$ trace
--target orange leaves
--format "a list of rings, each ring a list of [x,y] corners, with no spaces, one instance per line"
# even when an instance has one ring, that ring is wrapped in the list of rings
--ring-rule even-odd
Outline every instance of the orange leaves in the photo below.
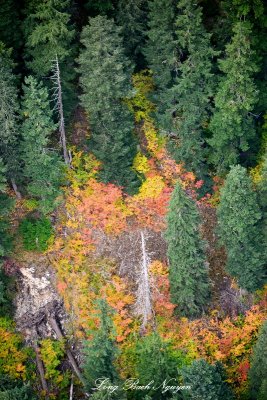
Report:
[[[126,228],[126,217],[129,215],[123,201],[122,193],[122,189],[112,184],[105,185],[91,178],[86,184],[85,188],[76,193],[75,196],[70,196],[68,199],[68,209],[71,213],[80,217],[80,224],[88,228],[86,229],[94,228],[101,229],[106,233],[116,235]]]
[[[250,364],[248,360],[246,359],[240,363],[238,368],[238,372],[240,377],[240,379],[242,382],[247,380],[248,373],[250,366]]]
[[[134,300],[133,296],[128,292],[127,288],[127,284],[119,277],[114,275],[111,282],[102,288],[101,293],[111,307],[116,310],[116,312],[113,317],[113,321],[116,329],[117,337],[116,339],[119,343],[125,340],[129,334],[133,332],[133,320],[130,316],[129,310],[129,306],[133,304]]]
[[[165,186],[161,178],[154,177],[144,183],[143,187],[140,188],[140,193],[134,196],[127,199],[127,204],[131,212],[136,218],[138,225],[151,228],[156,231],[159,231],[165,228],[165,217],[172,189]],[[153,183],[152,187],[150,187],[149,182]]]
[[[26,368],[24,364],[27,359],[27,354],[25,349],[21,349],[22,345],[22,340],[21,336],[14,332],[14,327],[12,322],[5,318],[0,318],[0,374],[7,374],[10,378],[15,379],[25,379],[26,375]]]

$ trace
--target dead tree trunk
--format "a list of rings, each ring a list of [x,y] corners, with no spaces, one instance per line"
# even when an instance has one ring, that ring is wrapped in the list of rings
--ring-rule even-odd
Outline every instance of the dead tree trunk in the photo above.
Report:
[[[46,379],[45,378],[45,372],[44,368],[43,363],[39,355],[39,348],[36,342],[33,346],[35,351],[36,357],[36,362],[37,366],[41,381],[42,387],[42,388],[45,392],[47,395],[49,392],[49,391]]]
[[[141,247],[142,253],[140,267],[139,277],[138,281],[137,298],[135,308],[136,306],[136,313],[142,317],[142,321],[141,330],[145,330],[146,326],[152,315],[152,311],[151,294],[150,286],[149,271],[148,269],[150,261],[149,256],[146,249],[145,235],[143,231],[141,231]]]
[[[22,198],[21,194],[18,189],[18,188],[14,179],[12,177],[11,182],[12,186],[17,198],[20,199]]]
[[[74,357],[69,349],[67,349],[66,352],[68,359],[73,369],[77,376],[84,385],[85,385],[85,382],[80,371],[76,361]],[[51,316],[48,316],[48,320],[51,326],[59,339],[63,339],[64,337],[58,324],[55,318]]]
[[[54,86],[54,92],[53,96],[55,101],[56,101],[56,108],[58,112],[59,116],[59,125],[60,141],[63,149],[63,153],[65,162],[69,167],[70,165],[70,159],[69,154],[67,148],[66,137],[65,128],[64,113],[63,106],[62,93],[62,89],[60,71],[58,59],[57,54],[56,57],[54,61],[53,70],[53,74],[51,78],[53,82]]]
[[[70,393],[69,400],[73,400],[73,375],[71,378]]]
[[[45,394],[45,397],[47,400],[49,392],[49,388],[45,377],[45,371],[43,363],[40,357],[40,349],[38,345],[38,338],[37,329],[36,325],[34,330],[35,332],[35,338],[33,341],[33,348],[35,352],[36,359],[36,363],[38,371],[40,376],[42,388],[44,390]]]

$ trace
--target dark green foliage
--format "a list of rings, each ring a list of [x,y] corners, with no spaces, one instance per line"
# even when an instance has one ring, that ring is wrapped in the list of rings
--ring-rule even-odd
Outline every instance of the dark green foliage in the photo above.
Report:
[[[28,67],[38,78],[50,76],[56,57],[58,58],[61,75],[65,118],[68,118],[77,102],[77,93],[75,93],[74,81],[76,77],[74,66],[75,48],[72,44],[75,34],[74,28],[70,23],[70,18],[71,0],[45,0],[45,1],[30,3],[25,11],[27,16],[24,23],[24,34],[26,42],[26,63]],[[47,81],[48,85],[51,82]]]
[[[226,376],[222,366],[219,362],[214,365],[208,364],[205,360],[201,359],[193,362],[189,367],[182,369],[182,373],[184,384],[191,386],[191,389],[187,391],[184,391],[184,399],[215,400],[233,400],[234,398],[230,388],[226,381]]]
[[[14,76],[12,71],[14,64],[11,58],[11,51],[6,49],[0,41],[0,154],[6,166],[6,176],[10,179],[15,178],[18,172],[19,157],[17,150],[18,121],[17,119],[18,107],[17,90]]]
[[[263,215],[262,224],[262,228],[264,236],[264,240],[266,244],[267,242],[267,151],[266,151],[263,157],[262,164],[263,162],[262,171],[262,179],[259,183],[258,187],[259,201],[261,210]]]
[[[144,51],[149,67],[151,68],[154,74],[155,82],[159,89],[164,90],[171,85],[173,77],[175,73],[177,65],[176,44],[175,39],[175,10],[176,2],[172,0],[153,0],[148,3],[149,7],[148,22],[148,33],[147,31],[148,39]]]
[[[221,241],[226,248],[227,254],[227,269],[232,276],[236,277],[240,286],[252,292],[264,284],[266,257],[263,242],[262,232],[260,223],[262,216],[259,206],[257,196],[253,189],[251,178],[248,175],[246,169],[238,165],[231,168],[221,191],[221,198],[217,213],[218,217],[218,230]]]
[[[260,331],[258,339],[253,349],[253,352],[251,360],[251,367],[249,372],[250,400],[264,400],[266,395],[267,383],[267,328],[267,322],[265,322],[262,327]]]
[[[22,237],[24,248],[29,251],[38,251],[43,252],[48,248],[48,244],[53,234],[53,229],[51,223],[49,219],[44,217],[39,219],[29,217],[22,220],[19,226],[19,232]]]
[[[194,0],[180,0],[177,5],[178,9],[178,15],[176,21],[176,32],[177,38],[176,42],[181,52],[183,60],[177,61],[177,77],[174,82],[173,86],[170,90],[171,96],[174,100],[172,104],[168,104],[168,109],[165,116],[170,120],[171,134],[176,136],[175,157],[178,162],[184,162],[187,169],[194,171],[199,178],[205,178],[206,173],[204,144],[205,140],[205,126],[207,122],[210,109],[210,100],[213,94],[215,79],[212,73],[212,59],[216,54],[210,44],[210,39],[211,35],[206,32],[202,23],[202,9],[198,6]]]
[[[209,283],[207,263],[205,259],[204,250],[204,243],[199,232],[201,220],[195,203],[184,191],[179,183],[177,183],[171,197],[167,219],[167,229],[165,235],[168,247],[167,254],[168,254],[170,269],[170,286],[172,302],[177,305],[177,310],[183,315],[193,317],[201,314],[207,304],[209,296]]]
[[[22,111],[24,118],[21,129],[22,137],[21,149],[22,159],[24,163],[23,174],[27,180],[27,190],[29,194],[35,197],[39,200],[39,207],[42,212],[47,213],[53,210],[58,203],[57,199],[61,192],[60,187],[62,180],[62,172],[63,164],[60,160],[56,151],[49,148],[49,139],[56,127],[52,120],[52,113],[50,107],[47,89],[40,84],[32,77],[25,78],[24,95],[22,105]]]
[[[29,58],[28,65],[31,70],[40,77],[48,74],[51,69],[52,62],[55,58],[56,54],[60,62],[66,59],[70,52],[70,44],[74,36],[74,30],[69,26],[70,16],[66,11],[70,5],[70,1],[68,0],[63,1],[57,0],[45,0],[45,1],[32,5],[33,11],[27,15],[24,26],[26,41],[27,58]]]
[[[233,20],[233,21],[237,21],[241,18],[245,16],[251,20],[256,20],[258,19],[265,23],[265,18],[266,16],[264,10],[264,0],[223,0],[222,5],[224,10],[227,14],[227,17]]]
[[[86,383],[86,390],[91,392],[96,386],[96,381],[103,377],[109,380],[111,384],[115,385],[119,383],[119,377],[114,365],[118,352],[116,347],[114,327],[110,315],[112,311],[109,307],[106,301],[101,299],[97,305],[99,309],[100,313],[99,312],[100,326],[96,332],[92,332],[94,338],[85,342],[84,347],[85,363],[84,361],[83,372]],[[118,393],[114,393],[114,395],[118,395]]]
[[[246,21],[240,21],[235,24],[233,28],[233,35],[231,43],[226,46],[226,57],[218,62],[221,70],[224,74],[219,85],[218,93],[215,97],[215,111],[209,127],[213,135],[209,142],[212,148],[210,156],[210,160],[216,167],[219,174],[225,173],[231,165],[237,164],[239,161],[240,152],[246,152],[249,148],[249,143],[255,136],[255,125],[252,114],[254,108],[257,102],[257,90],[252,76],[258,71],[258,67],[254,61],[255,55],[251,41],[251,24]]]
[[[88,11],[90,16],[95,16],[99,14],[110,14],[114,9],[113,3],[112,0],[104,0],[106,1],[100,0],[90,0],[86,2],[85,7]]]
[[[4,317],[11,316],[14,314],[14,308],[13,304],[15,289],[15,284],[14,279],[6,275],[3,269],[2,265],[2,261],[0,259],[0,317]]]
[[[21,23],[19,11],[21,6],[20,1],[16,0],[0,0],[0,40],[9,48],[13,48],[16,56],[18,56],[18,51],[21,46],[23,42],[22,40]]]
[[[37,398],[34,394],[32,389],[29,384],[26,384],[21,381],[12,380],[8,377],[6,376],[0,376],[0,400],[37,400]]]
[[[166,119],[164,115],[165,111],[170,108],[173,101],[173,97],[171,92],[166,90],[172,87],[173,81],[177,73],[177,47],[175,31],[176,0],[153,0],[148,3],[149,8],[148,19],[148,29],[147,34],[148,38],[143,51],[149,67],[152,71],[157,90],[154,96],[154,100],[158,108],[156,116],[161,126],[165,127]]]
[[[11,250],[12,246],[12,240],[11,235],[9,232],[9,225],[8,216],[12,208],[14,202],[5,193],[0,193],[0,257],[5,255]]]
[[[164,394],[161,385],[165,380],[168,385],[178,386],[178,378],[179,374],[178,370],[185,362],[185,357],[182,353],[178,355],[174,356],[168,343],[162,340],[158,333],[153,333],[140,339],[137,344],[136,352],[137,356],[136,373],[139,380],[139,384],[145,386],[152,382],[149,386],[149,389],[145,391],[141,391],[138,398],[138,391],[135,391],[136,399],[143,399],[144,395],[146,394],[154,400],[161,399],[168,399],[172,398],[172,392],[168,390]]]
[[[143,46],[145,42],[146,24],[146,6],[147,0],[119,0],[117,8],[116,18],[117,24],[123,28],[122,32],[124,40],[124,47],[126,51],[127,56],[134,59],[138,65],[141,61],[141,51]]]
[[[123,102],[131,93],[130,79],[132,70],[130,63],[126,57],[122,45],[121,28],[116,27],[113,21],[101,16],[91,19],[89,24],[84,29],[81,36],[81,41],[85,48],[81,53],[78,61],[80,65],[79,70],[81,75],[80,82],[83,92],[81,96],[81,102],[87,113],[91,129],[90,149],[102,163],[101,179],[105,182],[113,182],[125,187],[129,192],[133,192],[138,185],[137,177],[131,168],[136,151],[136,146],[133,134],[134,124],[132,115]]]
[[[0,157],[0,259],[10,251],[12,246],[12,241],[10,233],[8,232],[9,228],[8,217],[13,205],[13,200],[11,200],[5,192],[6,188],[6,179],[5,177],[6,169]]]

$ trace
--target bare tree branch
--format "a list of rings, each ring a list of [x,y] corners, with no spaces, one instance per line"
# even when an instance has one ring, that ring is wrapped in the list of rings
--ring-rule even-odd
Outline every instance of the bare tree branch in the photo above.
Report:
[[[55,105],[54,110],[57,110],[59,115],[59,124],[60,140],[61,146],[62,144],[64,158],[65,162],[69,167],[70,165],[70,161],[69,154],[67,149],[66,138],[65,127],[64,114],[62,96],[62,88],[61,81],[59,64],[57,54],[55,60],[51,61],[53,62],[53,66],[52,70],[53,74],[51,77],[51,79],[53,83],[53,91],[52,98],[55,102]]]

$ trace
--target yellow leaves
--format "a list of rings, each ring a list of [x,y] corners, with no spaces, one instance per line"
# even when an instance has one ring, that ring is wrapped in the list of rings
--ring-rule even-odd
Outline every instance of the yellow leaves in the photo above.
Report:
[[[157,157],[159,152],[163,148],[166,143],[166,141],[163,137],[159,137],[158,133],[152,121],[145,121],[142,128],[146,139],[147,141],[147,149],[151,154],[153,156]]]
[[[140,188],[138,195],[135,196],[139,198],[140,199],[145,199],[150,198],[154,199],[159,197],[163,190],[165,186],[165,184],[162,177],[158,175],[153,177],[148,177],[143,183]]]
[[[155,260],[150,264],[149,268],[150,272],[155,276],[168,276],[168,269],[166,265],[160,261],[159,260]]]
[[[108,303],[116,312],[112,318],[116,329],[117,335],[116,339],[118,343],[122,342],[126,339],[129,334],[133,332],[133,325],[132,327],[133,319],[129,315],[128,307],[132,305],[134,301],[133,297],[127,290],[127,286],[125,282],[118,276],[114,275],[110,284],[108,284],[104,287],[103,287],[101,292],[103,297],[105,297]]]
[[[145,156],[140,152],[138,152],[135,157],[133,163],[133,168],[138,172],[141,174],[145,174],[144,175],[149,172],[150,168],[147,157]]]
[[[71,148],[72,160],[72,168],[67,169],[67,177],[71,184],[73,190],[76,190],[85,184],[89,179],[93,179],[97,176],[101,163],[97,160],[93,154],[89,153],[84,153],[78,150],[74,146]]]
[[[259,184],[261,182],[262,182],[263,177],[262,176],[263,161],[260,161],[258,165],[251,169],[250,170],[250,175],[255,185]]]
[[[0,318],[0,374],[7,374],[13,379],[25,379],[26,375],[26,368],[24,364],[27,360],[27,356],[26,349],[22,349],[22,337],[14,332],[14,328],[12,324],[8,319],[4,318]]]
[[[44,364],[45,368],[45,375],[46,379],[50,379],[53,383],[59,386],[62,384],[64,377],[60,370],[58,368],[60,365],[65,352],[64,347],[65,349],[65,344],[64,340],[55,340],[49,338],[43,339],[40,343],[40,356]]]
[[[154,90],[154,86],[151,71],[147,70],[142,71],[133,75],[132,79],[133,85],[135,89],[135,95],[131,98],[125,101],[131,111],[134,113],[136,122],[139,122],[143,120],[150,120],[150,115],[155,109],[155,105],[147,98],[147,94]]]

